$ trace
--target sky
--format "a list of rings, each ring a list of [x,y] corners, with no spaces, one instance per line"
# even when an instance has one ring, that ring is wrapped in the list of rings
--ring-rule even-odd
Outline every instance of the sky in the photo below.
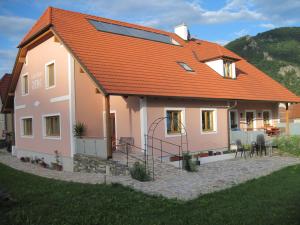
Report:
[[[300,26],[300,0],[108,0],[0,0],[0,76],[5,73],[11,73],[17,51],[17,46],[21,39],[40,16],[48,6],[56,7],[123,21],[149,26],[169,31],[173,31],[174,26],[184,23],[188,25],[191,35],[197,38],[216,42],[223,45],[237,38],[247,35],[257,35],[255,34],[279,27],[288,26]]]

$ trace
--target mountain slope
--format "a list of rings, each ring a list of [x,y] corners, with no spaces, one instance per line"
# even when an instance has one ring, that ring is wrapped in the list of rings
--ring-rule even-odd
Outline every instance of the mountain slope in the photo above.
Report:
[[[286,28],[279,28],[258,34],[255,36],[245,36],[228,43],[225,47],[238,54],[273,78],[281,83],[297,95],[300,95],[300,27],[288,27]]]

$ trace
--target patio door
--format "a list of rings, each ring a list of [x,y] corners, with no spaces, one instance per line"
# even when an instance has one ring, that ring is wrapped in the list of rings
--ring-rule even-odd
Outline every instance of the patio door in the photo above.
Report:
[[[255,116],[253,111],[246,111],[246,116],[247,130],[253,130],[254,128],[254,116]]]
[[[110,113],[110,118],[111,130],[111,134],[112,150],[115,151],[116,149],[116,140],[117,142],[116,137],[116,113]]]

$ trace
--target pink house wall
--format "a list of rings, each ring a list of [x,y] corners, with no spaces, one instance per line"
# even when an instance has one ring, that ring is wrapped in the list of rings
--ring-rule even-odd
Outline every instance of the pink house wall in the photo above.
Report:
[[[70,136],[69,103],[68,99],[66,100],[55,102],[51,102],[51,99],[69,95],[68,82],[68,51],[61,45],[54,41],[54,36],[27,52],[27,63],[23,67],[20,76],[20,78],[25,74],[28,74],[29,88],[29,95],[22,96],[21,78],[18,82],[15,92],[15,128],[16,132],[15,139],[15,147],[18,149],[49,154],[54,154],[54,150],[58,150],[61,155],[70,157]],[[61,131],[61,135],[60,139],[49,139],[43,136],[43,116],[44,114],[60,113]],[[55,59],[55,88],[45,89],[45,64]],[[21,121],[22,117],[33,117],[33,137],[22,137],[21,132]]]
[[[102,138],[104,137],[103,128],[103,123],[104,99],[102,93],[96,93],[96,86],[94,82],[86,73],[80,71],[80,66],[76,61],[75,63],[74,71],[75,77],[75,107],[76,109],[75,113],[76,121],[79,122],[84,123],[86,127],[86,131],[85,136],[89,137]]]
[[[207,102],[203,101],[183,100],[157,99],[148,98],[147,105],[148,128],[155,119],[166,116],[165,110],[168,108],[181,108],[185,110],[185,126],[187,131],[188,147],[189,151],[194,152],[205,150],[214,149],[222,149],[227,147],[228,138],[227,129],[227,109],[225,109],[226,103],[222,102]],[[200,110],[202,108],[209,108],[216,109],[217,115],[217,128],[216,132],[210,133],[204,133],[201,131]],[[181,141],[180,135],[174,136],[170,136],[166,134],[166,119],[163,122],[159,124],[154,135],[155,137],[160,138],[166,141],[178,144],[180,145]],[[163,148],[167,151],[171,152],[176,153],[178,152],[178,148],[167,144],[163,144]],[[156,140],[154,146],[159,147],[159,144]],[[186,147],[183,145],[184,151],[186,151]],[[185,134],[183,140],[185,143]]]

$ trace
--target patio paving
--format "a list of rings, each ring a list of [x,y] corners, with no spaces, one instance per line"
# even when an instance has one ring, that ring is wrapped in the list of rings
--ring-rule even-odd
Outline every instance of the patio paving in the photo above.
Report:
[[[74,172],[69,172],[63,171],[61,172],[42,168],[30,163],[24,163],[2,150],[0,153],[0,162],[18,170],[44,177],[61,180],[85,183],[119,183],[125,186],[128,186],[148,194],[155,195],[161,195],[168,198],[177,198],[183,200],[189,200],[197,197],[200,195],[228,188],[252,179],[267,175],[284,167],[300,163],[300,158],[274,156],[258,157],[245,159],[239,158],[231,160],[221,161],[206,164],[199,166],[197,172],[190,173],[176,168],[166,163],[161,163],[159,170],[159,176],[155,181],[147,182],[140,182],[133,179],[129,176],[106,176],[102,174]]]

